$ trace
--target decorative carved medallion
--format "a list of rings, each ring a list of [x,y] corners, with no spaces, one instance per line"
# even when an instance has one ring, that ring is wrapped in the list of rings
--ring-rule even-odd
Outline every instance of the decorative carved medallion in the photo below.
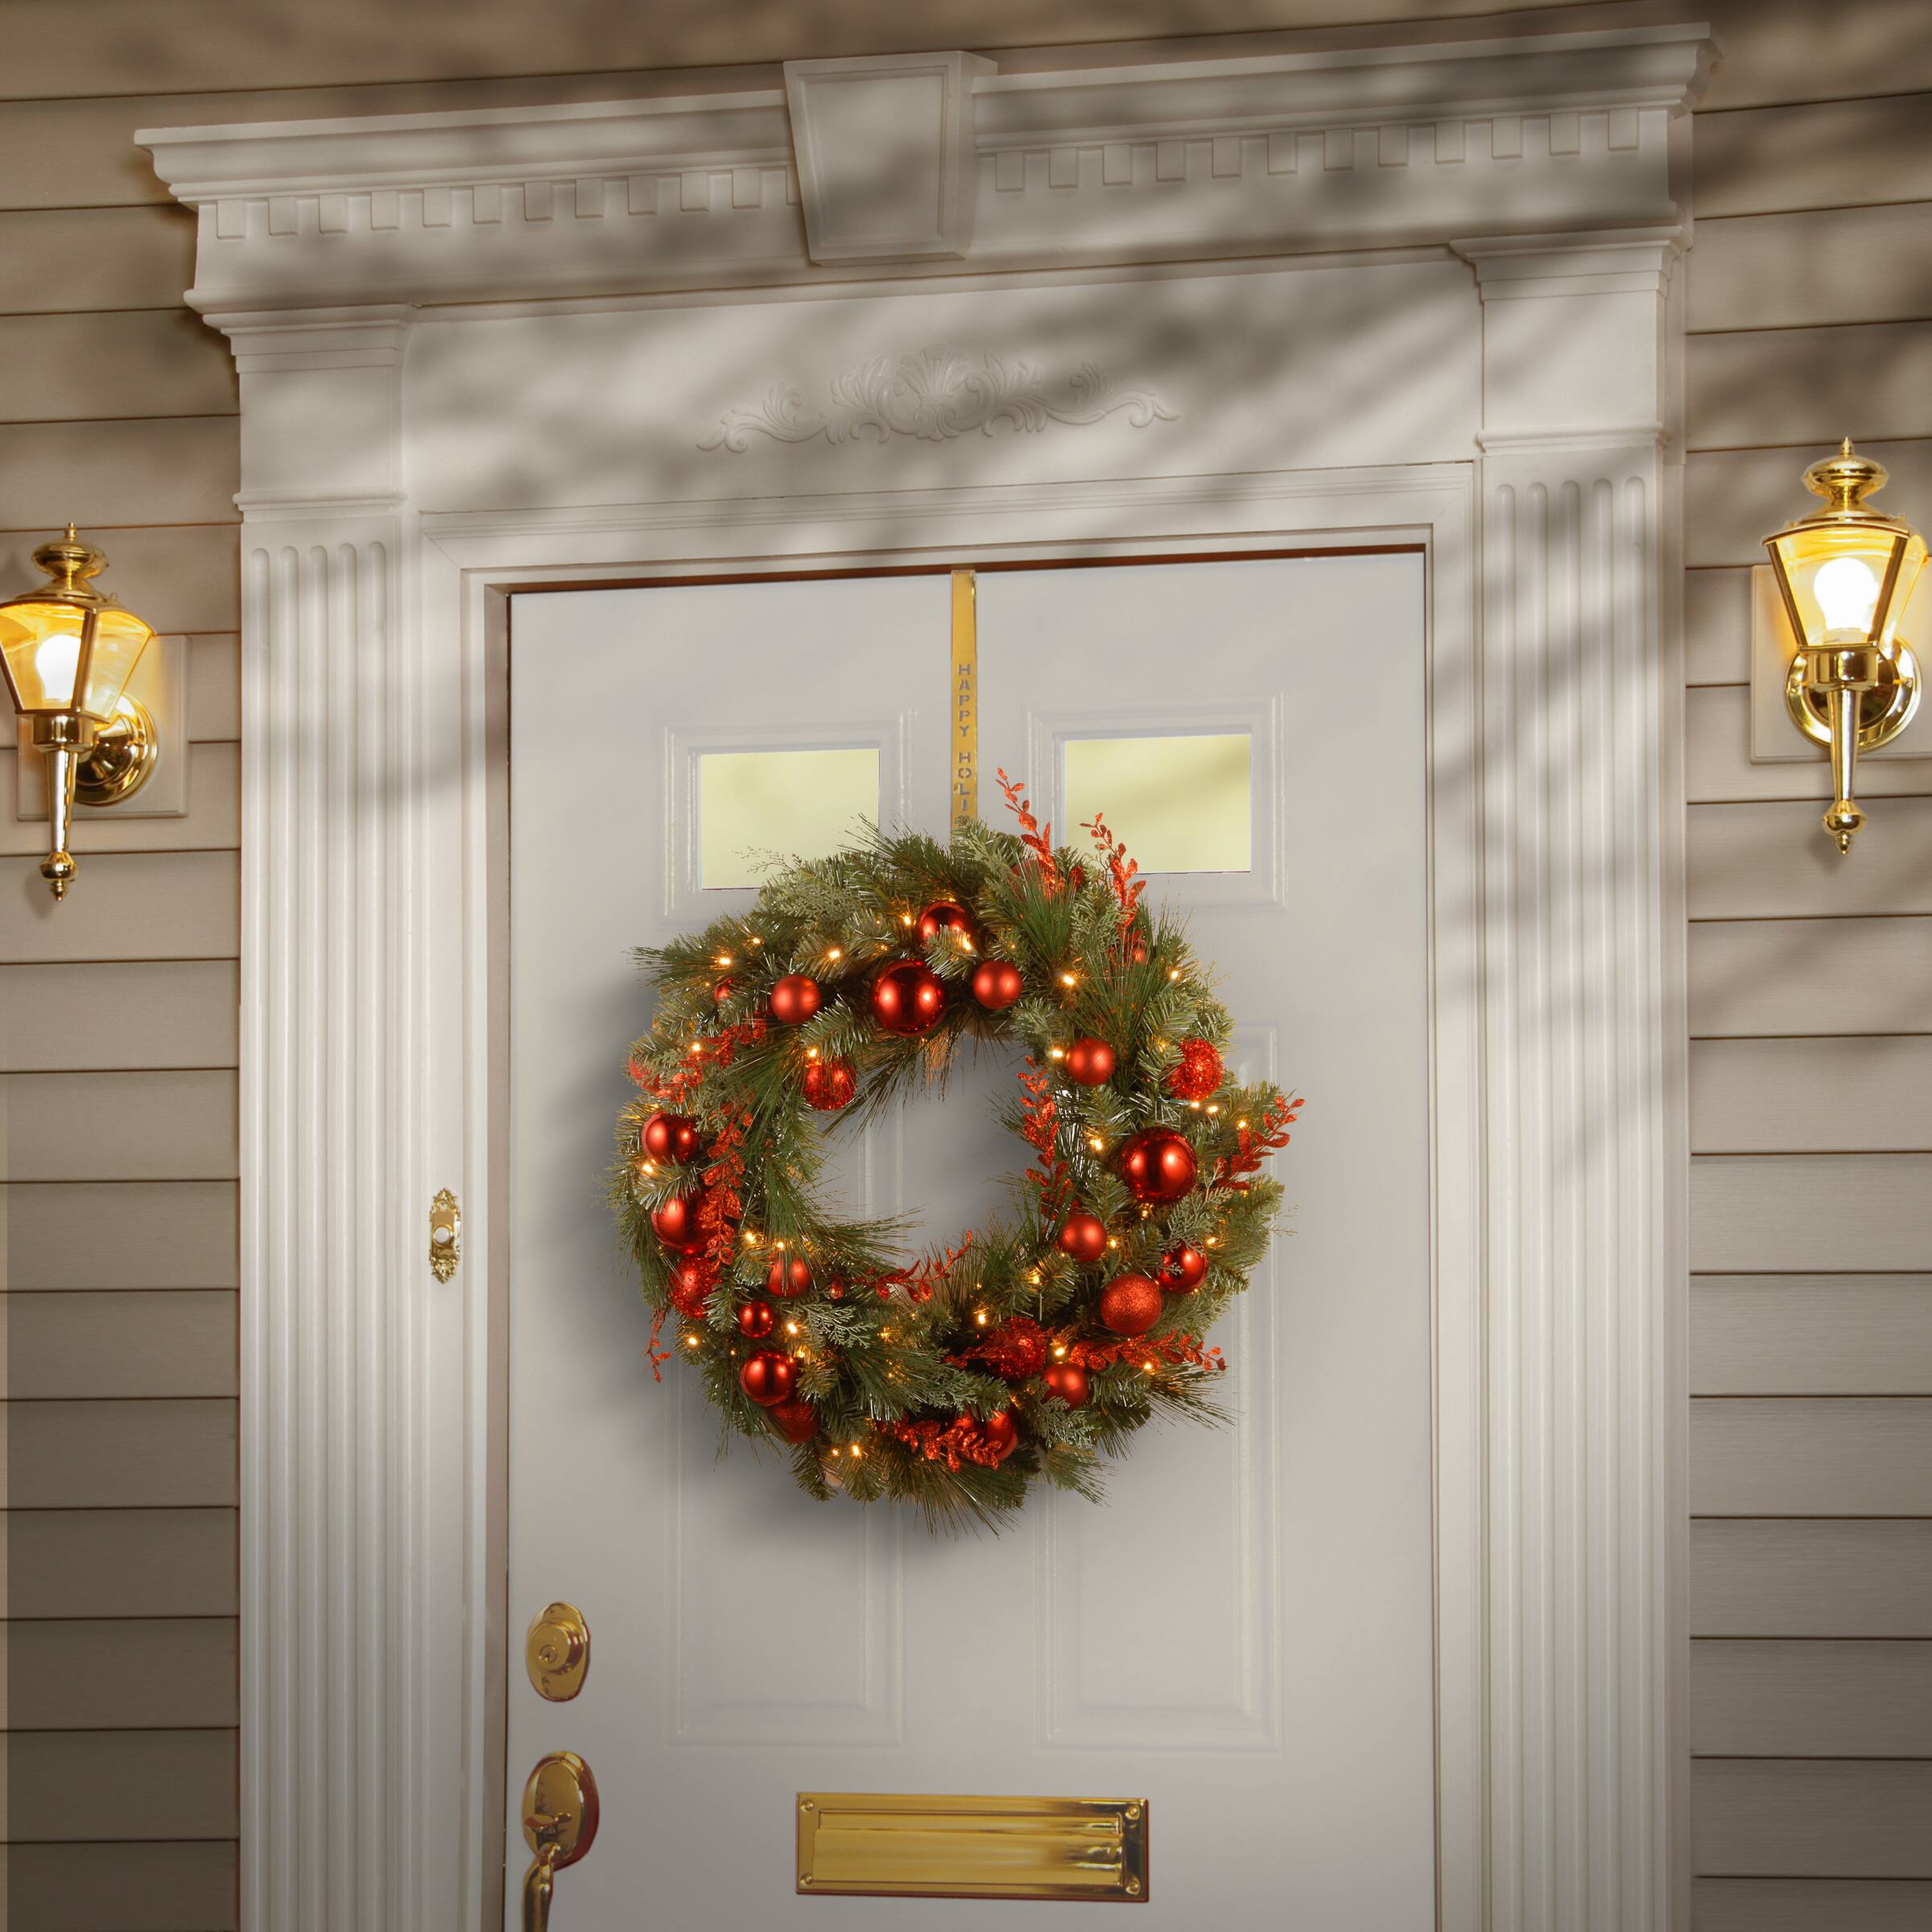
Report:
[[[700,448],[743,452],[754,432],[782,443],[799,444],[822,436],[833,444],[866,439],[884,443],[896,435],[939,442],[976,431],[989,436],[1001,430],[1038,433],[1051,423],[1088,426],[1121,412],[1134,428],[1179,415],[1150,387],[1118,386],[1096,364],[1083,363],[1062,382],[1049,382],[1029,363],[988,354],[969,356],[942,344],[894,359],[881,356],[832,378],[828,407],[815,408],[793,384],[775,383],[759,402],[731,409]]]

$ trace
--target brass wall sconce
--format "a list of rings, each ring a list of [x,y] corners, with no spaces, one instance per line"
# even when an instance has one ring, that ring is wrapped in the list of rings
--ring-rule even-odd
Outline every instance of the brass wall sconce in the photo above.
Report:
[[[51,850],[39,868],[58,902],[78,869],[69,848],[73,805],[109,806],[133,796],[150,778],[159,758],[159,740],[149,712],[125,689],[154,633],[147,623],[92,584],[108,562],[101,550],[80,541],[71,523],[61,538],[37,547],[32,556],[50,581],[0,604],[0,667],[15,710],[29,723],[31,743],[45,754]]]
[[[1784,687],[1786,708],[1800,732],[1831,751],[1834,797],[1822,823],[1844,855],[1865,818],[1856,802],[1856,757],[1889,743],[1908,725],[1919,702],[1922,678],[1918,659],[1896,631],[1926,555],[1926,539],[1909,525],[1865,507],[1864,499],[1882,488],[1889,476],[1883,465],[1856,454],[1848,437],[1836,455],[1810,466],[1803,480],[1825,506],[1765,539],[1777,586],[1796,645]]]

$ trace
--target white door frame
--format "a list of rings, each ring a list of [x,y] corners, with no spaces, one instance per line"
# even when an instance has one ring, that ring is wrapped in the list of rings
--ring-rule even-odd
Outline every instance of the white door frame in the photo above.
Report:
[[[501,1435],[492,1428],[502,670],[492,641],[507,588],[789,565],[1131,547],[1423,541],[1428,556],[1439,1919],[1449,1932],[1655,1927],[1682,1913],[1682,1424],[1686,1163],[1678,474],[1672,439],[1682,328],[1671,270],[1686,226],[1672,198],[1684,110],[1706,68],[1700,29],[994,76],[963,54],[843,64],[840,89],[144,135],[164,179],[201,213],[193,300],[233,341],[242,378],[244,742],[242,1246],[242,1923],[252,1931],[470,1932],[482,1913],[501,1778],[490,1755],[504,1610],[492,1507],[502,1493]],[[782,396],[732,410],[737,440],[694,440],[661,371],[628,386],[600,374],[585,346],[618,353],[701,308],[718,346],[690,349],[680,390],[743,381],[748,331],[766,353],[837,303],[848,333],[943,311],[1001,355],[927,365],[939,421],[818,354],[835,410]],[[1203,390],[1210,342],[1179,357],[1136,320],[1205,289],[1230,314],[1265,297],[1340,302],[1364,328],[1295,353],[1328,371],[1253,405]],[[848,201],[853,82],[881,89],[946,188],[936,205]],[[1127,393],[1037,378],[1012,349],[1045,304],[1141,344]],[[1441,320],[1443,359],[1391,369],[1369,318],[1405,308]],[[440,1285],[427,1266],[431,1195],[462,1197],[467,1255]],[[993,371],[1014,415],[1005,441],[973,436]],[[1323,394],[1352,368],[1360,401],[1340,423]],[[1253,461],[1250,416],[1265,405],[1275,461]]]

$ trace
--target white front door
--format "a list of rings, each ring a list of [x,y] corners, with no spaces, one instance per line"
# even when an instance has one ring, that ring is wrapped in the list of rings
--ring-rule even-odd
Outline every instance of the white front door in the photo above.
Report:
[[[1059,1923],[1058,1904],[799,1896],[794,1864],[795,1794],[807,1790],[1146,1797],[1153,1823],[1146,1928],[1421,1932],[1434,1924],[1423,558],[1410,554],[982,570],[977,581],[983,816],[999,817],[995,767],[1022,778],[1063,840],[1096,803],[1156,867],[1150,892],[1181,908],[1236,1021],[1240,1069],[1306,1095],[1307,1111],[1279,1166],[1291,1209],[1237,1316],[1223,1325],[1229,1427],[1151,1425],[1111,1474],[1106,1503],[1039,1498],[1005,1534],[947,1541],[880,1507],[811,1502],[779,1460],[739,1440],[718,1460],[716,1419],[675,1361],[653,1382],[650,1326],[602,1197],[629,1046],[650,1017],[631,953],[749,901],[738,847],[807,851],[849,805],[943,835],[951,756],[947,576],[845,577],[517,596],[511,625],[509,1913],[515,1922],[524,1861],[515,1821],[525,1774],[543,1752],[568,1748],[592,1765],[603,1794],[600,1840],[555,1885],[555,1932],[748,1932],[778,1922],[906,1929]],[[923,1245],[983,1219],[1026,1154],[992,1120],[1007,1069],[982,1063],[960,1084],[873,1126],[842,1168],[869,1212],[916,1214]],[[554,1599],[579,1606],[592,1632],[588,1682],[574,1703],[546,1704],[524,1679],[520,1633]]]

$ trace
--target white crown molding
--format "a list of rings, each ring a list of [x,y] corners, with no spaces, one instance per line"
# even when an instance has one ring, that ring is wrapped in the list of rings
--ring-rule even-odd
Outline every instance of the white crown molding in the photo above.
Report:
[[[145,131],[137,136],[171,191],[202,218],[194,305],[204,310],[337,306],[346,299],[422,304],[808,283],[832,276],[968,266],[980,273],[1428,243],[1488,229],[1503,206],[1517,228],[1645,226],[1674,221],[1670,124],[1703,87],[1711,58],[1702,27],[1686,27],[1003,76],[967,53],[793,65],[782,92]]]

